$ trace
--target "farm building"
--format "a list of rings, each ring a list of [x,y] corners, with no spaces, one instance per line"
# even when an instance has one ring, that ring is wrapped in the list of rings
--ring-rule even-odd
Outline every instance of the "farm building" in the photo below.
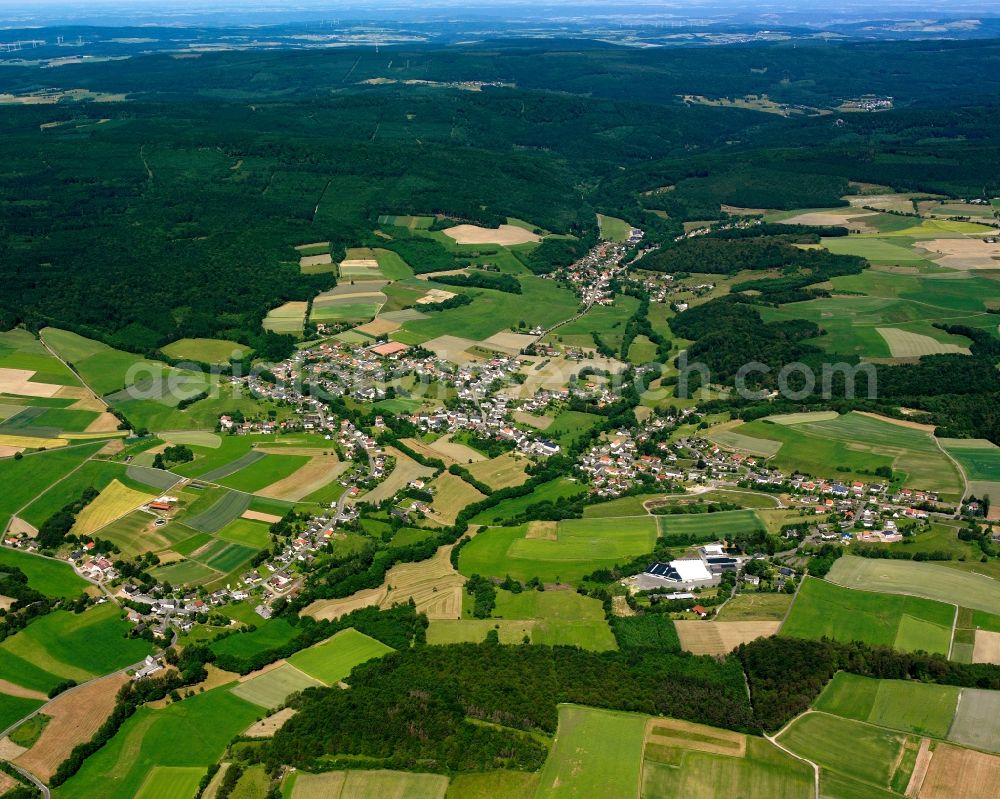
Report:
[[[389,357],[398,355],[410,348],[407,345],[400,342],[386,342],[386,343],[372,347],[370,351],[374,354],[383,357]]]
[[[672,585],[682,586],[686,588],[713,586],[720,582],[720,577],[712,572],[702,559],[682,559],[671,561],[667,563],[657,562],[650,565],[643,574],[639,575],[635,578],[636,587],[640,590],[645,590]]]

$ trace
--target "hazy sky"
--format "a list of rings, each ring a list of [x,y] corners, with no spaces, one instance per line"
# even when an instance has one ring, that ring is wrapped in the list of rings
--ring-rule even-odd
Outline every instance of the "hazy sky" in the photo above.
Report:
[[[0,0],[0,21],[33,20],[49,23],[63,19],[98,19],[102,22],[126,23],[134,20],[180,18],[189,23],[199,16],[261,17],[308,19],[336,15],[351,15],[351,11],[387,18],[406,18],[419,16],[421,11],[453,12],[456,17],[469,16],[461,12],[510,13],[522,18],[543,18],[548,14],[558,17],[563,9],[574,15],[599,17],[620,12],[648,18],[725,18],[756,19],[770,13],[800,18],[815,11],[823,17],[846,19],[910,18],[973,16],[1000,16],[1000,0],[880,0],[876,3],[866,0],[692,0],[493,0]]]

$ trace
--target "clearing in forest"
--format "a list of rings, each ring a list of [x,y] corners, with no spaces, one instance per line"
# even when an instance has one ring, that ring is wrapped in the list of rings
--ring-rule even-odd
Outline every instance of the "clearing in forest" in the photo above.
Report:
[[[484,228],[476,225],[462,224],[443,230],[444,234],[459,244],[475,245],[480,244],[497,244],[507,246],[532,243],[541,241],[541,237],[529,230],[515,225],[503,224],[496,228]]]

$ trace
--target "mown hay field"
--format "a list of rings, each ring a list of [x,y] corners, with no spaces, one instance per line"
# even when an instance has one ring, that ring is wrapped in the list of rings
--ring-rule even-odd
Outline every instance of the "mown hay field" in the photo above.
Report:
[[[462,612],[462,589],[465,579],[452,568],[450,557],[454,545],[447,545],[439,548],[433,557],[428,560],[414,563],[401,563],[394,566],[388,571],[383,586],[386,594],[379,599],[379,604],[387,608],[396,603],[414,602],[418,612],[426,613],[429,619],[458,619]]]
[[[278,483],[291,476],[310,461],[309,457],[300,455],[266,454],[261,458],[256,460],[249,465],[230,475],[219,480],[220,484],[233,489],[249,493],[260,491]]]
[[[295,775],[290,795],[291,799],[364,799],[368,797],[383,799],[444,799],[448,786],[448,778],[442,775],[380,770],[353,770],[315,774],[300,772]]]
[[[934,748],[929,767],[920,787],[919,799],[953,799],[958,796],[964,799],[992,799],[1000,793],[1000,758],[971,750],[940,744]]]
[[[342,463],[334,452],[324,455],[322,451],[316,451],[315,454],[308,455],[308,460],[293,472],[285,477],[260,489],[257,493],[263,496],[292,501],[299,501],[329,485],[333,481],[347,468],[348,463]]]
[[[233,694],[248,702],[270,709],[276,708],[283,704],[288,696],[309,687],[323,686],[323,681],[314,678],[284,661],[275,668],[270,668],[245,681],[241,681],[230,689]]]
[[[59,696],[45,707],[45,714],[51,718],[39,737],[29,750],[17,758],[17,764],[47,781],[75,746],[88,741],[114,708],[117,691],[129,679],[125,674],[115,673]]]
[[[719,614],[718,620],[727,622],[738,621],[782,621],[787,613],[792,603],[793,596],[782,593],[758,593],[740,592],[727,602]]]
[[[776,634],[781,625],[779,621],[725,621],[679,620],[674,622],[683,649],[697,655],[714,655],[718,656],[727,654],[741,644]]]
[[[484,495],[459,477],[448,472],[444,472],[429,484],[428,488],[434,495],[430,513],[433,517],[448,525],[453,524],[459,512],[467,506],[475,503],[483,499]]]
[[[485,483],[495,490],[521,485],[527,480],[526,466],[530,463],[527,459],[509,453],[493,459],[485,460],[470,464],[466,467],[475,478]]]
[[[926,355],[945,354],[969,354],[969,348],[951,343],[941,342],[929,336],[897,328],[888,328],[880,327],[876,329],[886,342],[893,358],[918,358]]]
[[[434,469],[422,465],[399,450],[391,447],[386,447],[386,453],[394,458],[396,462],[394,470],[389,476],[373,489],[361,497],[364,501],[377,504],[391,497],[399,490],[415,479],[421,478],[425,479],[433,475]]]

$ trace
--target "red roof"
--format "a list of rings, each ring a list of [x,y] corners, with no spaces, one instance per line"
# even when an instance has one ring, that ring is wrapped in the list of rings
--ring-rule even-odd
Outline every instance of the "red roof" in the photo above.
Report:
[[[701,605],[697,605],[692,608],[692,611],[700,615],[707,613],[706,609]]]
[[[408,346],[400,342],[388,342],[371,348],[371,352],[372,352],[380,356],[388,356],[402,352],[408,349]]]

